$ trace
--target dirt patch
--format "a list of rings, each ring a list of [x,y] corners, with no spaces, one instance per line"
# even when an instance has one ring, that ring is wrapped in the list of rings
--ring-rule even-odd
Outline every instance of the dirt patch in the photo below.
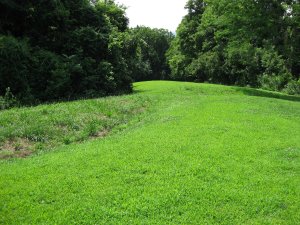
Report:
[[[17,138],[15,139],[9,140],[0,145],[0,159],[4,159],[16,157],[22,158],[28,156],[32,153],[32,151],[34,144],[27,139],[25,138]]]
[[[92,136],[92,138],[102,138],[106,137],[109,133],[110,131],[108,129],[104,129],[104,130],[99,131]]]
[[[130,104],[132,101],[124,99],[125,100],[120,100],[119,103],[123,105],[128,104]]]
[[[136,115],[134,114],[140,114],[145,112],[146,111],[146,107],[141,107],[136,109],[135,108],[132,112],[132,114]]]
[[[96,119],[101,121],[110,119],[105,115],[101,114],[99,115],[95,114],[97,115],[93,115],[92,117],[96,118]]]
[[[59,130],[63,131],[64,132],[68,132],[69,131],[69,127],[66,125],[61,125],[61,124],[57,126]]]

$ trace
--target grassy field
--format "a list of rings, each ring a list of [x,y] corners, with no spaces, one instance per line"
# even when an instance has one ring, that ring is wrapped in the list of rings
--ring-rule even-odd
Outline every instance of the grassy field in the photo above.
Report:
[[[45,125],[42,130],[47,132],[48,121],[52,121],[49,126],[50,138],[56,147],[47,152],[35,150],[38,154],[33,154],[26,158],[14,158],[0,161],[0,224],[277,224],[300,224],[300,98],[251,89],[204,84],[156,81],[136,83],[134,95],[67,103],[24,109],[12,109],[0,113],[2,144],[10,140],[29,137],[13,131],[19,127],[35,127],[35,120]],[[100,114],[100,121],[109,117],[106,111],[112,111],[116,122],[100,122],[91,132],[85,131],[85,119],[80,123],[83,114],[89,122]],[[67,106],[73,108],[62,115],[64,121],[74,121],[67,124],[66,134],[70,141],[64,142],[64,133],[55,136],[55,131],[60,129],[55,119]],[[94,134],[104,130],[111,130],[111,134],[103,138],[86,139]],[[84,133],[84,139],[72,139],[76,131]],[[72,129],[73,123],[80,124],[80,129]],[[48,142],[31,139],[39,145]],[[104,102],[99,105],[95,102]],[[85,107],[91,105],[91,109]]]

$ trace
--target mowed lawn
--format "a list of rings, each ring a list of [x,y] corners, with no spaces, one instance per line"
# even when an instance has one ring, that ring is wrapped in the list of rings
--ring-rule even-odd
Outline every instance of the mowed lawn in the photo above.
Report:
[[[135,94],[123,98],[141,98],[149,99],[148,109],[138,115],[142,119],[136,119],[123,129],[106,137],[62,146],[52,151],[40,154],[34,154],[26,158],[4,160],[0,161],[0,224],[169,224],[300,224],[300,98],[251,89],[204,84],[174,82],[152,81],[135,84]]]

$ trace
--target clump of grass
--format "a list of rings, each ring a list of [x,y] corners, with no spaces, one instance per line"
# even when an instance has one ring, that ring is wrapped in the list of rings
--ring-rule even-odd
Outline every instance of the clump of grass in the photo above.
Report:
[[[42,105],[35,107],[23,108],[0,111],[0,158],[22,157],[37,152],[50,150],[61,145],[68,145],[72,143],[86,140],[90,138],[100,138],[108,135],[115,127],[126,124],[135,116],[142,113],[148,106],[149,100],[146,98],[130,95],[132,96],[113,97],[53,104],[47,105]]]

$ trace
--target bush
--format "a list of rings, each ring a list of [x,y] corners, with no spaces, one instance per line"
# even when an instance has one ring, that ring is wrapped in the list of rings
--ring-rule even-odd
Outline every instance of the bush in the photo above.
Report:
[[[6,91],[7,87],[10,87],[12,92],[19,98],[30,95],[30,88],[28,78],[30,76],[31,54],[31,50],[29,46],[25,40],[18,40],[10,36],[0,36],[0,95],[4,95]]]
[[[283,59],[273,48],[268,48],[270,49],[258,49],[261,59],[261,66],[263,71],[261,76],[259,78],[259,83],[261,88],[274,91],[280,91],[284,89],[284,88],[287,84],[292,78],[291,74],[288,70]]]
[[[262,70],[260,66],[260,58],[257,53],[256,48],[252,47],[254,46],[248,42],[232,41],[234,42],[229,43],[226,49],[224,56],[224,72],[222,72],[226,74],[225,82],[227,80],[229,84],[237,85],[242,86],[246,86],[257,87],[258,83],[257,79]]]
[[[8,109],[14,107],[18,106],[19,104],[19,103],[15,97],[12,93],[9,87],[6,90],[6,92],[4,96],[5,97],[0,96],[0,110]]]
[[[32,51],[31,65],[30,70],[29,83],[32,95],[35,101],[41,101],[41,102],[64,98],[68,97],[70,89],[70,76],[69,69],[67,66],[66,59],[64,59],[60,56],[49,51],[44,50],[39,48]]]
[[[298,81],[294,80],[293,80],[288,83],[283,91],[288,94],[293,95],[300,95],[300,78]]]

